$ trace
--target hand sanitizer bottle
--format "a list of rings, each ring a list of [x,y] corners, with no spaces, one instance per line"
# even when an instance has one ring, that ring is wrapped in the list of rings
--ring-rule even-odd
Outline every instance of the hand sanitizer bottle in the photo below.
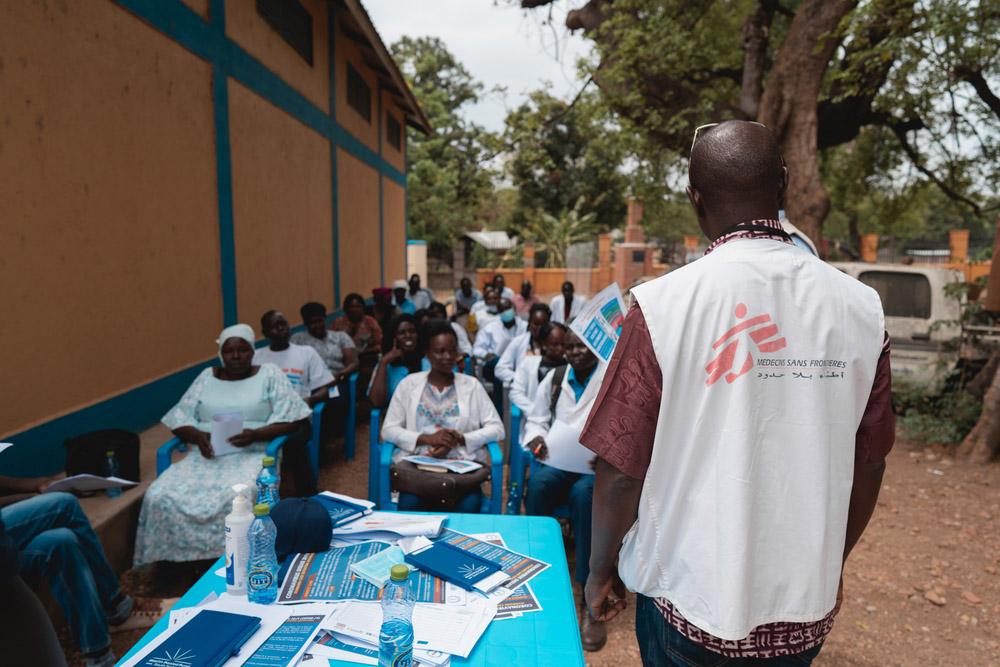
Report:
[[[225,523],[226,589],[230,594],[244,594],[246,590],[247,567],[249,558],[249,548],[248,531],[253,519],[252,507],[249,496],[251,488],[244,484],[238,484],[232,487],[236,494],[233,500],[231,513],[226,516]]]

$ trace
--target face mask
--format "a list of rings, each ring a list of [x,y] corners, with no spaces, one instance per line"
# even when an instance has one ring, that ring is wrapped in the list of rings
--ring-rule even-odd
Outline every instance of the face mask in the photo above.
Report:
[[[509,309],[504,311],[500,314],[500,318],[503,323],[508,324],[513,322],[516,316],[516,314],[513,309]]]

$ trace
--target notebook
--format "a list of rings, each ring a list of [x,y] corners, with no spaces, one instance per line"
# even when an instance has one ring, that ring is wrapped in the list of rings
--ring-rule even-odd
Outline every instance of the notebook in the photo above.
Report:
[[[260,628],[261,618],[212,610],[202,610],[174,632],[171,636],[145,655],[136,667],[219,667],[239,652],[240,647]]]
[[[404,560],[423,571],[455,584],[465,589],[488,593],[507,581],[510,577],[501,571],[500,565],[445,541],[438,541],[404,556]]]

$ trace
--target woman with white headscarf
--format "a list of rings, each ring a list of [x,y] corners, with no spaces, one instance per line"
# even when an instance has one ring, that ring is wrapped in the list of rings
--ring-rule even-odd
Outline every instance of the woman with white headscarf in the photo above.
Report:
[[[293,388],[283,372],[272,364],[253,365],[255,335],[251,327],[245,324],[237,324],[223,330],[218,339],[221,366],[208,368],[201,372],[177,404],[161,420],[179,438],[195,448],[156,479],[145,493],[139,521],[134,560],[136,566],[157,561],[181,562],[217,558],[224,550],[224,518],[231,509],[234,484],[243,483],[253,487],[266,444],[274,438],[294,432],[300,421],[310,416],[310,409]],[[242,451],[215,457],[210,440],[211,423],[214,414],[242,412],[244,430],[229,440]]]

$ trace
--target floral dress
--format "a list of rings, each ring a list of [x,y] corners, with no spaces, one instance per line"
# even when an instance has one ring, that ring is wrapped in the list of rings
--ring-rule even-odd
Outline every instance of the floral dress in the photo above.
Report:
[[[194,446],[183,459],[173,464],[153,482],[144,496],[136,540],[134,562],[136,566],[161,560],[179,562],[216,558],[224,552],[224,518],[231,510],[234,484],[242,483],[253,487],[267,442],[248,445],[237,453],[206,460]],[[255,375],[239,381],[224,381],[215,377],[212,368],[205,369],[196,379],[178,403],[161,420],[171,430],[184,426],[191,426],[210,433],[213,414],[240,411],[244,417],[244,428],[253,429],[276,423],[295,422],[309,417],[311,412],[279,368],[271,364],[262,364]]]

